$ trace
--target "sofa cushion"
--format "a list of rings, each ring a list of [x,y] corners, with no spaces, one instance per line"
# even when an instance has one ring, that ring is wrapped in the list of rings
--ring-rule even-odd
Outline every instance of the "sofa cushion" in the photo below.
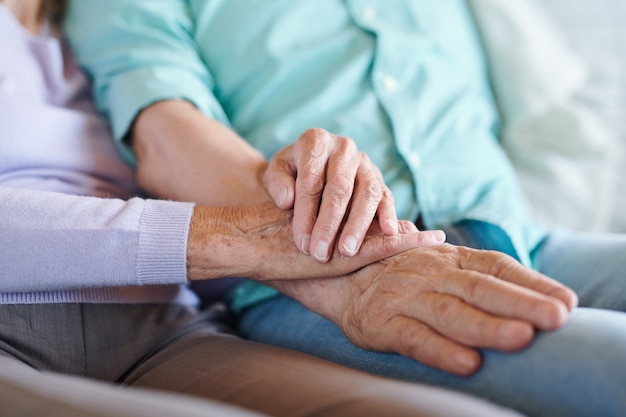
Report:
[[[605,231],[611,227],[617,172],[618,139],[614,129],[609,129],[603,119],[600,102],[589,99],[594,75],[587,61],[571,46],[554,16],[536,0],[468,0],[476,18],[489,60],[494,91],[503,120],[501,140],[518,173],[532,213],[547,227],[565,226],[577,230]]]

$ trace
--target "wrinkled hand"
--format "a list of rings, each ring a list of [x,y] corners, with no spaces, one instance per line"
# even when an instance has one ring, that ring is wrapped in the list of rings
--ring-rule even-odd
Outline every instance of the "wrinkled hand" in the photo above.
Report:
[[[447,244],[439,246],[411,250],[362,269],[343,280],[325,280],[308,287],[301,287],[291,295],[304,300],[304,304],[338,324],[351,341],[362,348],[399,353],[431,366],[460,375],[470,375],[480,367],[481,358],[477,348],[488,348],[506,351],[513,351],[523,348],[533,340],[535,329],[552,330],[562,326],[567,320],[568,312],[576,306],[577,298],[573,292],[559,283],[523,266],[512,258],[499,252],[477,250]]]
[[[336,243],[339,253],[344,256],[354,256],[358,251],[375,216],[384,235],[398,234],[398,223],[392,194],[387,187],[379,170],[364,153],[358,151],[353,140],[332,134],[322,129],[309,129],[293,144],[278,152],[271,161],[264,177],[265,186],[277,205],[284,209],[294,208],[294,238],[297,246],[303,253],[310,254],[316,261],[325,262],[329,260]]]
[[[191,222],[188,240],[187,263],[189,280],[202,280],[230,276],[244,276],[261,281],[281,279],[303,279],[341,276],[388,257],[416,247],[438,245],[445,241],[445,234],[441,231],[427,231],[419,232],[413,223],[406,221],[399,221],[399,233],[392,236],[383,235],[377,225],[377,221],[371,224],[358,255],[350,257],[343,256],[336,251],[328,262],[324,263],[317,262],[297,249],[293,241],[292,220],[291,211],[282,210],[270,202],[261,205],[237,207],[218,207],[196,206]]]

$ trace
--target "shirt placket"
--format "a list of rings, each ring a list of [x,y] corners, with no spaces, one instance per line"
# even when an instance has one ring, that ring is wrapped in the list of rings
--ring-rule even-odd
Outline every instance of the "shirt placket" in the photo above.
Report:
[[[372,87],[381,107],[389,119],[392,129],[392,144],[406,166],[410,177],[413,197],[411,203],[398,208],[398,212],[411,219],[416,219],[418,215],[418,177],[422,172],[423,163],[420,153],[420,142],[415,139],[419,136],[411,124],[417,109],[411,95],[416,93],[415,80],[411,73],[416,67],[415,58],[406,52],[415,47],[409,44],[417,40],[418,29],[413,15],[404,0],[398,0],[390,3],[384,0],[345,0],[351,15],[355,23],[363,29],[374,34],[376,41],[373,66],[370,74]]]

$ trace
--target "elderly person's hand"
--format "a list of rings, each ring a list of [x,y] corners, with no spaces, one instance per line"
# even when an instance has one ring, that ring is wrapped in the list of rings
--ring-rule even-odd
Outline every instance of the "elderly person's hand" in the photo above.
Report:
[[[358,251],[375,217],[383,234],[391,236],[399,232],[393,197],[386,185],[379,170],[363,152],[358,151],[353,139],[334,135],[322,129],[309,129],[301,135],[295,143],[278,152],[272,159],[264,177],[266,187],[277,205],[284,209],[294,208],[294,238],[298,248],[320,262],[329,261],[335,247],[342,256],[354,256]]]
[[[566,322],[569,313],[577,304],[576,295],[567,287],[520,264],[512,258],[499,252],[477,250],[447,244],[410,250],[359,270],[344,279],[314,280],[307,285],[307,281],[272,283],[278,288],[297,299],[309,308],[336,323],[353,343],[367,349],[399,353],[431,366],[460,375],[470,375],[479,368],[482,359],[477,349],[488,348],[506,351],[514,351],[523,348],[533,340],[535,329],[548,330],[557,329]]]
[[[339,276],[349,273],[374,262],[416,247],[443,244],[446,235],[441,231],[430,231],[418,232],[415,225],[407,221],[399,222],[400,233],[390,236],[382,234],[375,223],[371,226],[357,256],[344,257],[336,251],[328,262],[320,263],[299,251],[294,244],[292,226],[292,212],[277,207],[271,202],[259,205],[240,207],[212,207],[196,206],[192,219],[188,240],[188,274],[190,280],[200,280],[230,276],[248,277],[256,280],[297,279]]]

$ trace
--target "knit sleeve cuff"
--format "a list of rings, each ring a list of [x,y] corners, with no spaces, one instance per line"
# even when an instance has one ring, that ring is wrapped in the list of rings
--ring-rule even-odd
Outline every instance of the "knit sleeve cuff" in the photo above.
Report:
[[[187,248],[189,228],[193,212],[194,204],[159,200],[147,200],[140,222],[139,248],[137,254],[137,277],[139,285],[179,284],[187,282]]]

